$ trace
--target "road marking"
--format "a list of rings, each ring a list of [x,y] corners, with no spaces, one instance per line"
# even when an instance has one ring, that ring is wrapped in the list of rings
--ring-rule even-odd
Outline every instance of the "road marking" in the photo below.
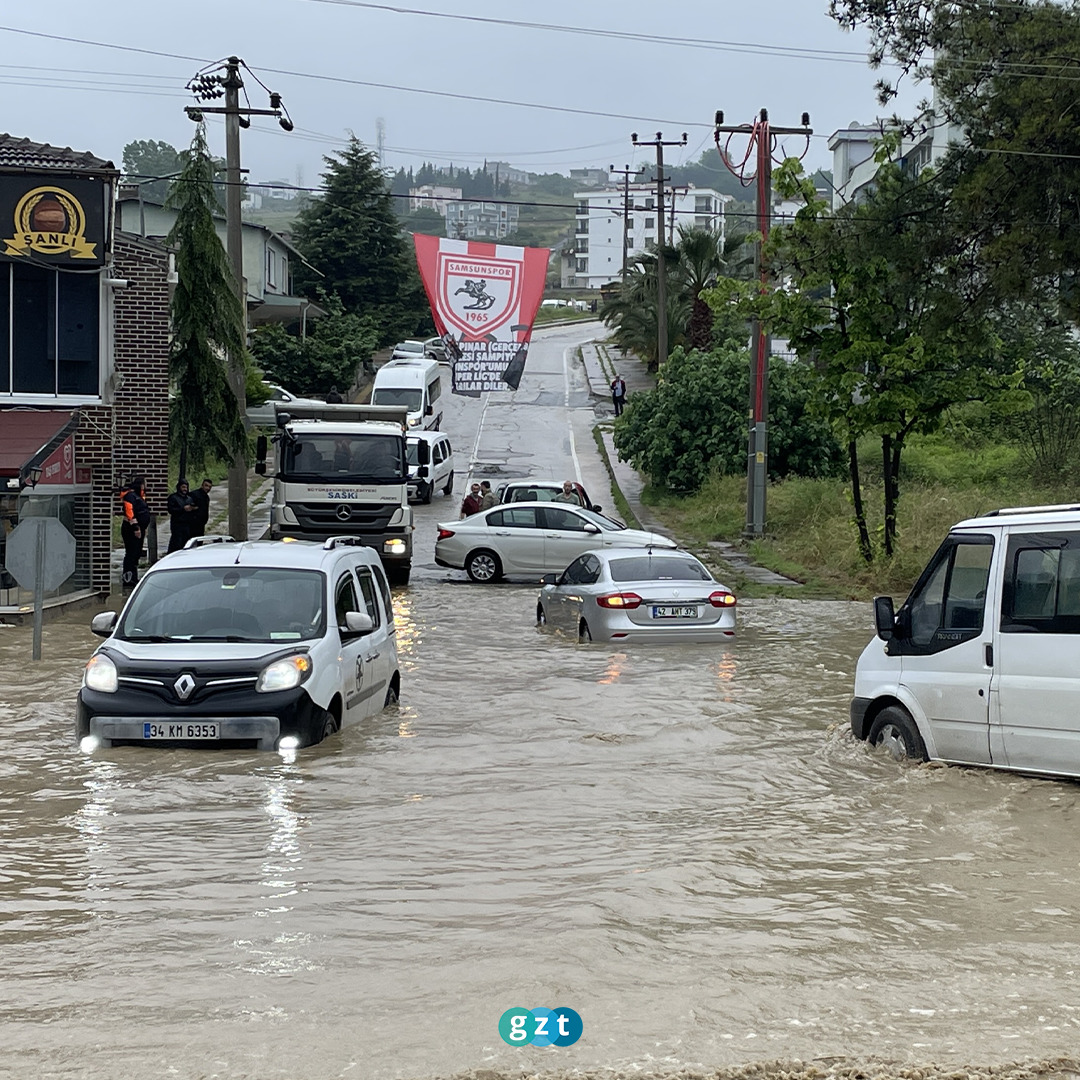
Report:
[[[583,345],[565,347],[563,355],[564,393],[564,406],[566,410],[569,434],[570,450],[575,474],[578,484],[582,482],[581,468],[576,449],[576,445],[573,427],[573,417],[569,407],[569,398],[570,394],[568,361],[570,350],[574,348],[583,347]]]
[[[469,462],[469,467],[467,476],[466,493],[471,485],[471,479],[478,459],[480,442],[487,409],[491,399],[491,393],[489,390],[485,395],[484,404],[478,426],[476,435]]]

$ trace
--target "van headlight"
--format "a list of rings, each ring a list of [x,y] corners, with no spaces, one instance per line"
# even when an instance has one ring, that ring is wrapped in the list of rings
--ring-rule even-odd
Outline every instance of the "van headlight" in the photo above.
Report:
[[[84,687],[95,691],[107,693],[115,693],[118,689],[118,675],[116,665],[107,654],[100,653],[91,657],[87,663],[84,671],[83,682]]]
[[[306,654],[297,654],[275,661],[261,671],[256,682],[256,691],[262,693],[276,692],[292,689],[302,684],[309,676],[313,667],[310,657]]]

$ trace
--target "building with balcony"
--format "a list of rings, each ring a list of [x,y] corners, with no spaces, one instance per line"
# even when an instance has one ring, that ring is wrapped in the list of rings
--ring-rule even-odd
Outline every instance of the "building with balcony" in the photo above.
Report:
[[[447,205],[453,201],[460,201],[462,197],[462,188],[426,184],[418,187],[410,188],[409,195],[410,201],[409,205],[410,213],[422,209],[434,209],[445,218],[447,214]]]
[[[446,234],[449,238],[492,241],[501,240],[518,228],[519,206],[504,203],[463,201],[447,203]]]

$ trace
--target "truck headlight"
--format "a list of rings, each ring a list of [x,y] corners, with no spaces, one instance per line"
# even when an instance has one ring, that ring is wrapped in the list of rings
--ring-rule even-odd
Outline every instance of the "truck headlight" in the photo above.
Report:
[[[261,671],[256,682],[256,691],[262,693],[276,692],[296,688],[309,677],[313,666],[310,657],[306,654],[296,654],[273,662]]]
[[[406,544],[404,540],[399,538],[384,541],[384,552],[388,554],[397,555],[403,555],[406,551]]]
[[[109,656],[102,652],[91,657],[87,663],[84,671],[83,682],[84,687],[100,692],[109,693],[115,693],[118,689],[118,674],[115,664]]]

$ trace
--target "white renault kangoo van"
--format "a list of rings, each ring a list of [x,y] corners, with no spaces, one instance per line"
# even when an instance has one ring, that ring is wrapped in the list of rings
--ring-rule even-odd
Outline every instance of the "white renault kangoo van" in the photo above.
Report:
[[[408,409],[407,423],[410,429],[422,428],[436,430],[440,429],[442,417],[441,396],[442,390],[440,365],[434,360],[424,358],[391,360],[377,370],[371,398],[371,405],[403,406]]]
[[[850,720],[855,737],[886,748],[896,759],[931,760],[1058,776],[1080,776],[1080,505],[1002,509],[955,525],[895,615],[891,598],[878,596],[874,602],[877,637],[865,648],[857,664]]]

